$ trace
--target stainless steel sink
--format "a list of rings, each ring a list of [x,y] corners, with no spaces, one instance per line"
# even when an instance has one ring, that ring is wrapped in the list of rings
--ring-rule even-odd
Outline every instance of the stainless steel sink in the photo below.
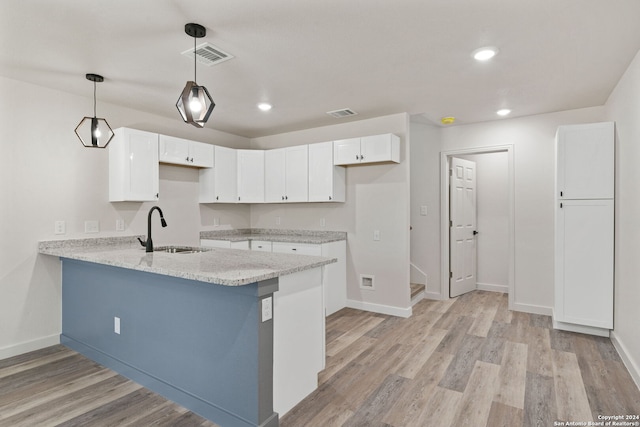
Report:
[[[161,246],[154,248],[154,252],[160,252],[180,254],[189,254],[205,252],[211,250],[207,248],[198,247],[182,246]]]

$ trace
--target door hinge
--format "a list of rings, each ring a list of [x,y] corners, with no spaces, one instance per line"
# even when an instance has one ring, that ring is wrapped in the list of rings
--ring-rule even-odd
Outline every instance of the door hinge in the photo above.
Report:
[[[452,278],[453,276],[453,275],[451,271],[449,277]]]
[[[453,175],[453,171],[451,168],[449,171],[449,175],[452,176]]]
[[[451,219],[450,222],[449,226],[452,227],[453,224]]]

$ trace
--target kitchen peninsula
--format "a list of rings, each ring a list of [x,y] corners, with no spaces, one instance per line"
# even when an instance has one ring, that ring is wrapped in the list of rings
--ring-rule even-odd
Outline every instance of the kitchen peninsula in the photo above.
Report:
[[[322,278],[322,267],[335,262],[333,258],[212,248],[176,248],[186,252],[168,253],[159,249],[147,254],[134,237],[65,240],[40,242],[39,253],[60,257],[62,264],[62,326],[61,343],[223,426],[278,426],[278,412],[284,413],[317,387],[317,373],[324,367],[324,324]],[[298,327],[289,329],[293,335],[274,349],[274,328],[292,324]]]

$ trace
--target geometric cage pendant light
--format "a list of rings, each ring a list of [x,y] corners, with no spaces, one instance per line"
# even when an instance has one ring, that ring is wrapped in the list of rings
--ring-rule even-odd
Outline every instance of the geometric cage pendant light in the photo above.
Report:
[[[196,39],[201,38],[206,36],[206,29],[201,25],[193,23],[189,23],[185,25],[185,33],[194,38],[194,80],[187,82],[176,104],[176,106],[184,122],[189,123],[202,129],[209,118],[215,106],[215,104],[206,87],[197,85],[196,81],[197,71],[196,65],[197,61],[196,48]]]
[[[75,129],[76,134],[85,147],[96,148],[105,148],[113,138],[114,134],[106,119],[96,117],[96,83],[105,81],[103,77],[98,74],[86,74],[86,79],[94,83],[94,117],[84,117]]]

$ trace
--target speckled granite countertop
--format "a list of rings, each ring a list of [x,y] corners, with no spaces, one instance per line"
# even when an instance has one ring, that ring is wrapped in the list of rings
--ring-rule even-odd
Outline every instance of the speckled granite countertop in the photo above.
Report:
[[[330,264],[337,261],[336,259],[312,256],[249,251],[243,250],[208,248],[203,252],[191,253],[172,253],[160,252],[146,253],[133,235],[128,237],[56,240],[39,242],[39,253],[49,255],[159,274],[228,286],[240,286]]]
[[[290,230],[276,229],[260,229],[254,228],[252,229],[242,229],[226,230],[204,231],[200,232],[200,239],[225,240],[231,241],[260,240],[276,242],[306,243],[315,244],[319,244],[345,240],[347,239],[347,232],[326,231]]]

